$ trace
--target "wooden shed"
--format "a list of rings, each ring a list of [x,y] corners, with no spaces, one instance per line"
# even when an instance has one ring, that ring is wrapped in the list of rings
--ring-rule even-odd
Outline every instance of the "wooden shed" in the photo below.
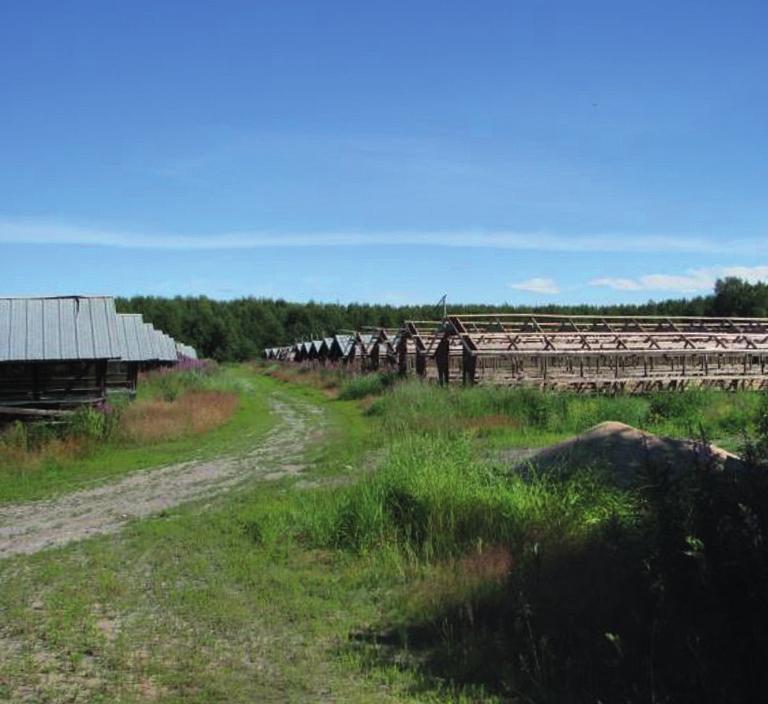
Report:
[[[328,360],[333,363],[344,363],[347,359],[354,340],[353,336],[348,334],[337,334],[332,337],[329,347],[328,356]]]
[[[152,358],[142,363],[141,370],[149,370],[161,367],[172,366],[178,362],[178,356],[175,341],[171,338],[155,328],[151,323],[143,323],[144,327],[148,335],[149,345],[152,352]]]
[[[0,408],[60,408],[101,402],[106,396],[108,360],[120,358],[121,352],[114,300],[110,297],[50,297],[0,298]]]
[[[138,379],[138,373],[143,366],[151,364],[156,361],[154,349],[150,342],[148,330],[141,314],[117,314],[118,336],[121,354],[119,359],[110,360],[107,365],[107,385],[110,390],[124,390],[132,393],[136,390]]]
[[[198,360],[198,354],[195,348],[184,343],[176,342],[177,357],[180,359],[185,359]],[[274,358],[277,350],[276,348],[271,348],[270,351],[273,355],[269,358]]]

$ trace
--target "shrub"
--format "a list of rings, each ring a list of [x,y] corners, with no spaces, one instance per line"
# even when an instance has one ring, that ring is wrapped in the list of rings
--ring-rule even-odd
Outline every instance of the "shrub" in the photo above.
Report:
[[[67,431],[69,435],[81,438],[87,441],[100,441],[110,439],[114,434],[119,424],[120,418],[120,411],[115,407],[105,403],[95,407],[83,407],[74,412],[69,422]]]

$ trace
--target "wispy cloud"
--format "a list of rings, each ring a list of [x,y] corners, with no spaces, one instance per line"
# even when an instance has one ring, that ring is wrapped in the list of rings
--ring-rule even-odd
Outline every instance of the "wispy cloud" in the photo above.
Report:
[[[741,278],[754,283],[768,278],[768,265],[751,266],[736,266],[713,268],[691,269],[680,275],[660,274],[649,274],[634,278],[625,278],[603,277],[594,279],[589,282],[591,286],[607,287],[615,290],[626,291],[675,291],[683,293],[692,293],[711,290],[717,279],[732,276]]]
[[[561,292],[554,279],[548,278],[535,277],[521,282],[509,284],[509,287],[513,289],[536,293],[553,295]]]
[[[541,251],[578,252],[646,252],[714,254],[745,254],[768,253],[768,238],[729,240],[669,235],[629,236],[619,234],[586,236],[574,236],[537,232],[470,230],[448,231],[406,231],[373,232],[357,231],[337,232],[327,231],[286,233],[261,231],[225,232],[207,235],[135,232],[116,229],[85,227],[54,222],[24,219],[0,219],[0,244],[79,245],[126,248],[177,250],[224,250],[272,247],[346,247],[400,245],[420,245],[436,247],[465,247]]]

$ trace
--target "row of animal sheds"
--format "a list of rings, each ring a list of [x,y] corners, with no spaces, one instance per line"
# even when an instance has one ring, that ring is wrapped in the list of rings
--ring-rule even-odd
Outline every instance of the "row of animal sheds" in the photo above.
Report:
[[[396,366],[396,331],[383,329],[367,332],[343,333],[319,339],[298,342],[293,345],[264,349],[264,357],[269,360],[298,363],[313,366],[340,366],[350,371],[363,372],[381,370],[389,370]]]
[[[302,342],[286,347],[265,349],[266,358],[310,365],[333,364],[352,372],[384,371],[431,380],[441,384],[455,383],[537,387],[577,391],[643,392],[664,389],[682,389],[697,386],[731,389],[768,389],[768,318],[568,315],[519,313],[492,315],[450,315],[435,321],[406,321],[399,330],[377,329]]]
[[[59,409],[104,401],[109,391],[135,391],[139,372],[176,364],[184,358],[198,358],[194,348],[180,343],[143,320],[141,314],[118,314],[112,297],[65,296],[61,297],[30,297],[0,298],[0,413],[5,416],[31,414],[44,409]]]

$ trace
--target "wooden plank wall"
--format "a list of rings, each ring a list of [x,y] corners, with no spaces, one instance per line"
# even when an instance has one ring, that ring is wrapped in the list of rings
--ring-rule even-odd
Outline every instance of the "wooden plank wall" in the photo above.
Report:
[[[36,362],[26,363],[0,363],[0,406],[48,407],[71,406],[98,402],[104,400],[106,393],[106,360],[47,363]]]

